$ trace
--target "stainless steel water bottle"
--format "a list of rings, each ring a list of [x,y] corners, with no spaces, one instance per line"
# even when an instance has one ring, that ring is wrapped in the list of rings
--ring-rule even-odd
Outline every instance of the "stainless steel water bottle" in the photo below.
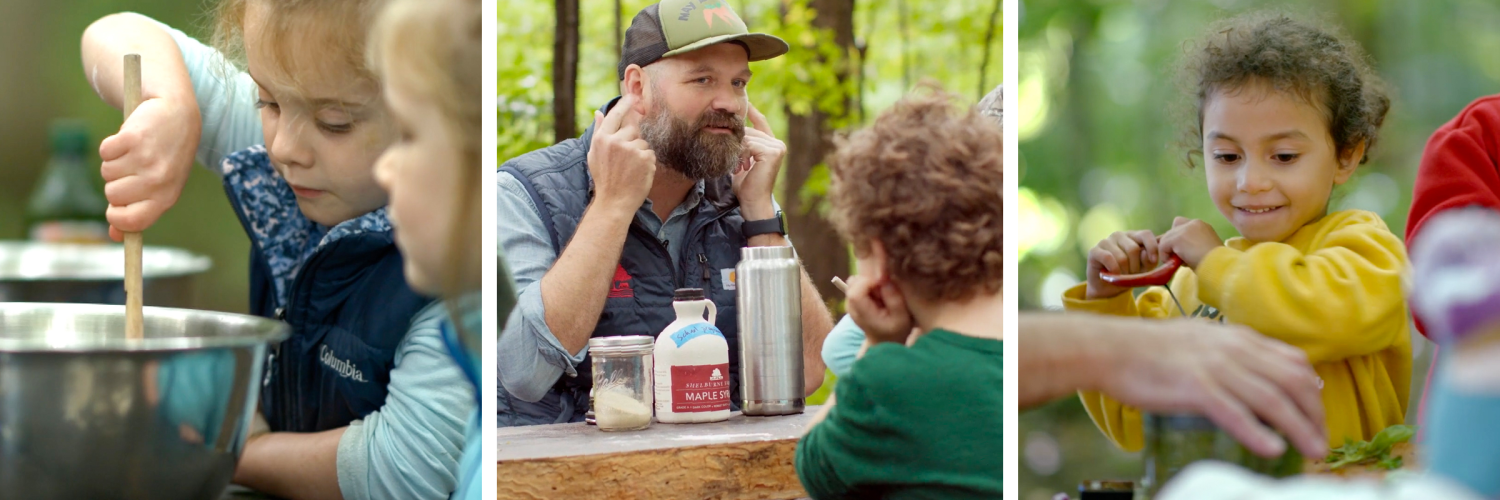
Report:
[[[739,331],[738,335],[743,409],[745,415],[781,415],[802,413],[805,403],[800,268],[794,250],[789,246],[779,247],[746,247],[741,249],[741,259],[736,268],[736,282]]]

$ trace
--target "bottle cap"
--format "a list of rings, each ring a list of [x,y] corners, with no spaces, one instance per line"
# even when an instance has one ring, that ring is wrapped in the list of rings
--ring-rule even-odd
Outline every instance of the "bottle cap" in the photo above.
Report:
[[[90,145],[89,132],[85,123],[75,119],[59,119],[52,122],[50,131],[51,145],[54,153],[67,153],[84,154]]]

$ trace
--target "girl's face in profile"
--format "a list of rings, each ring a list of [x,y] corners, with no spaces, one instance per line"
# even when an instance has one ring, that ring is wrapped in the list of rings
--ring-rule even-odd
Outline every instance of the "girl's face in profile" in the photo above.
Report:
[[[443,274],[458,221],[456,204],[461,189],[478,189],[477,186],[460,186],[460,161],[459,142],[435,106],[404,88],[397,77],[386,85],[386,100],[401,132],[400,137],[379,159],[376,168],[376,178],[389,194],[388,216],[395,228],[396,243],[403,253],[406,279],[414,290],[433,295],[441,294]],[[479,269],[461,274],[467,278],[477,276]]]

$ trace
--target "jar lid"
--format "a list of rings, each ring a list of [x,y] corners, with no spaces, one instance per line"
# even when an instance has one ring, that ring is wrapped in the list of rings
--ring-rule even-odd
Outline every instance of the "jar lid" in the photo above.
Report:
[[[674,301],[689,301],[704,300],[705,298],[704,290],[700,288],[680,288],[675,290],[674,295]]]
[[[638,335],[612,336],[591,338],[588,343],[591,354],[600,354],[631,355],[643,352],[650,352],[654,347],[654,338],[650,336]]]

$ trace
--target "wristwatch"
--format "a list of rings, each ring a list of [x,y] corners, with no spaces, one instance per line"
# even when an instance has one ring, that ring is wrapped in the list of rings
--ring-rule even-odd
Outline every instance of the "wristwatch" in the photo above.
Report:
[[[786,231],[784,217],[782,212],[778,210],[775,217],[770,219],[751,221],[744,221],[742,224],[742,234],[747,239],[755,236],[772,233],[786,235]]]

